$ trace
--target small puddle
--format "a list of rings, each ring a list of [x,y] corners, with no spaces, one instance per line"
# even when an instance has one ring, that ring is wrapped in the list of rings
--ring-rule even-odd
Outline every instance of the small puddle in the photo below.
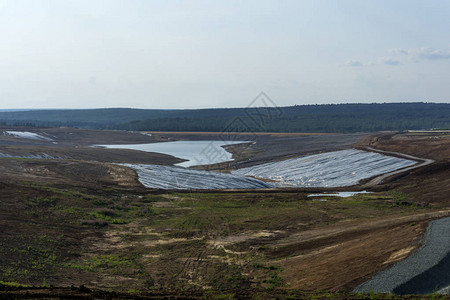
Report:
[[[358,191],[356,192],[339,192],[323,194],[311,194],[307,196],[310,197],[321,197],[325,196],[336,197],[340,197],[344,198],[353,196],[359,194],[366,194],[371,193],[373,192],[362,191]]]

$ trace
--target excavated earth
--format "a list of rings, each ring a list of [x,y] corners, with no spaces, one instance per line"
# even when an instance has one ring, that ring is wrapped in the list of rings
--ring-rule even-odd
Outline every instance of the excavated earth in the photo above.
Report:
[[[42,141],[18,140],[8,136],[0,136],[0,152],[18,156],[33,152],[45,153],[60,159],[2,158],[0,165],[0,252],[0,297],[21,297],[25,294],[46,298],[61,295],[120,298],[146,297],[204,298],[208,295],[251,298],[253,293],[268,297],[288,298],[293,295],[327,297],[315,291],[326,290],[337,298],[359,298],[349,292],[358,285],[413,253],[420,245],[429,222],[450,215],[450,141],[449,137],[421,136],[394,133],[341,135],[261,135],[252,147],[241,152],[234,145],[235,165],[250,166],[257,162],[264,162],[326,151],[369,147],[436,160],[432,164],[389,177],[367,190],[375,193],[344,199],[327,197],[308,199],[307,194],[330,190],[320,188],[213,191],[168,191],[147,189],[141,186],[134,170],[109,163],[145,163],[171,165],[181,160],[166,155],[90,148],[91,144],[152,142],[192,138],[192,134],[151,134],[93,131],[77,129],[28,129],[22,129],[52,135],[58,144],[49,145]],[[38,286],[44,284],[67,287],[51,289],[43,288],[11,287],[5,281]],[[357,190],[363,187],[357,186],[332,190]],[[97,289],[108,290],[119,294],[108,294]],[[79,289],[70,286],[87,286]]]

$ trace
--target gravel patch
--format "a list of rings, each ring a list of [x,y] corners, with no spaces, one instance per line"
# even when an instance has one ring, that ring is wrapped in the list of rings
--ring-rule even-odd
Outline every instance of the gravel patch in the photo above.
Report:
[[[450,216],[430,223],[424,238],[422,247],[406,259],[396,264],[392,267],[376,275],[375,277],[355,288],[354,292],[359,293],[366,293],[372,291],[382,293],[405,294],[429,294],[434,292],[447,293],[450,291]]]

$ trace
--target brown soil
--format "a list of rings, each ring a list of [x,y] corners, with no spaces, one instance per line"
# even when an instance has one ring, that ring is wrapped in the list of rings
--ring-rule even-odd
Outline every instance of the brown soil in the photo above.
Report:
[[[47,145],[52,142],[18,138],[1,134],[5,131],[24,131],[36,133],[48,138],[50,138],[61,145],[82,146],[86,146],[98,144],[133,144],[152,143],[156,142],[167,141],[167,139],[160,138],[159,136],[148,135],[137,132],[132,132],[112,130],[95,130],[72,128],[63,127],[59,128],[46,128],[24,127],[8,127],[2,126],[0,129],[0,144],[6,143],[11,144],[25,145],[29,144],[34,145]]]
[[[434,135],[430,134],[426,135],[416,135],[405,133],[384,133],[372,136],[368,136],[360,140],[358,144],[360,146],[367,146],[383,150],[403,153],[419,157],[432,159],[438,161],[446,160],[450,159],[450,136]]]
[[[447,196],[450,195],[450,161],[440,161],[426,167],[409,172],[406,174],[401,174],[389,179],[386,183],[378,187],[373,188],[372,190],[389,190],[396,189],[402,191],[405,195],[409,195],[409,200],[414,202],[443,208],[450,207],[450,198]]]
[[[45,155],[63,159],[115,163],[141,163],[148,164],[171,165],[185,161],[182,159],[176,158],[170,155],[123,149],[111,149],[90,147],[91,145],[124,144],[131,144],[154,143],[168,140],[158,136],[145,134],[121,131],[106,131],[69,128],[44,128],[0,127],[0,154],[16,157],[41,156]],[[3,134],[6,131],[24,131],[36,133],[45,137],[53,139],[51,141],[47,141],[19,138]]]
[[[341,223],[318,230],[307,231],[300,234],[289,237],[290,243],[279,246],[271,255],[277,255],[290,253],[297,255],[278,261],[271,262],[280,266],[284,269],[282,276],[289,284],[289,288],[308,290],[351,290],[368,279],[374,274],[390,266],[394,263],[406,257],[420,246],[421,239],[429,221],[433,219],[450,215],[450,210],[441,214],[428,214],[403,217],[383,218],[374,221],[360,222],[356,227],[354,221],[349,224]],[[291,241],[297,236],[297,241]]]
[[[421,135],[413,135],[406,133],[391,134],[381,134],[365,138],[360,141],[357,146],[364,147],[369,146],[378,149],[403,153],[419,157],[427,158],[436,160],[436,162],[427,166],[390,177],[386,179],[382,185],[372,188],[375,191],[399,189],[407,195],[409,195],[409,199],[417,203],[427,204],[440,207],[450,207],[450,200],[448,196],[450,193],[450,137],[446,136],[426,134],[425,136]]]
[[[146,164],[171,165],[185,161],[182,159],[176,158],[170,155],[124,149],[113,149],[84,147],[70,147],[34,146],[0,145],[0,153],[10,155],[16,157],[26,157],[32,155],[37,155],[41,156],[45,154],[57,158],[78,160],[104,162],[115,163],[141,163]]]
[[[128,293],[114,292],[96,289],[91,289],[84,286],[58,287],[40,287],[18,288],[5,286],[0,284],[0,298],[11,299],[137,299],[172,299],[176,300],[197,299],[295,299],[332,299],[336,300],[347,299],[371,299],[357,294],[321,291],[313,292],[307,292],[299,290],[292,290],[270,289],[272,290],[250,288],[246,289],[234,289],[219,291],[196,291],[174,290],[170,291],[156,290],[150,292]],[[396,296],[395,299],[436,299],[435,295],[431,296],[419,295],[404,295],[402,296]],[[374,294],[372,297],[379,299],[387,298],[392,300],[392,295]],[[439,299],[450,299],[448,296],[440,296]]]
[[[143,188],[138,182],[135,173],[127,168],[102,162],[131,160],[173,163],[175,158],[150,154],[147,158],[137,153],[99,149],[28,145],[2,145],[0,153],[24,153],[31,150],[66,155],[73,159],[54,160],[2,159],[0,165],[0,266],[3,280],[19,281],[25,284],[41,284],[44,279],[59,286],[84,285],[91,287],[123,291],[131,288],[164,290],[141,296],[151,297],[210,298],[201,288],[213,285],[224,287],[220,292],[245,299],[261,292],[261,298],[275,297],[286,298],[300,288],[299,297],[308,296],[305,290],[348,291],[374,274],[403,258],[416,249],[429,221],[448,214],[450,189],[449,146],[447,138],[414,137],[390,133],[368,138],[363,134],[350,135],[278,136],[261,135],[258,146],[239,150],[254,161],[277,159],[281,156],[297,155],[344,148],[363,137],[359,145],[435,159],[436,163],[389,178],[381,185],[370,190],[380,192],[371,198],[317,202],[306,197],[306,193],[320,190],[297,189],[250,191],[205,191],[201,193],[156,191]],[[20,297],[28,291],[37,298],[55,295],[132,298],[132,294],[117,294],[72,288],[14,290],[0,284],[0,297]],[[126,257],[127,261],[113,260],[88,271],[90,257],[108,259]],[[277,276],[281,278],[284,290],[260,290],[255,287],[281,286]],[[97,215],[117,214],[117,219],[97,220]],[[93,142],[95,135],[83,139],[79,130],[79,144]],[[334,298],[358,297],[347,293]],[[71,262],[75,267],[66,267]]]
[[[371,275],[388,267],[396,261],[404,258],[419,246],[423,231],[426,227],[426,221],[418,224],[412,223],[395,227],[376,230],[345,238],[326,247],[320,247],[309,253],[277,262],[284,270],[282,276],[290,283],[289,287],[305,290],[351,290],[357,285],[362,283],[371,277]],[[390,258],[396,257],[395,261]],[[396,254],[402,252],[401,256]]]
[[[1,182],[30,182],[48,184],[63,184],[71,186],[90,187],[94,188],[105,187],[112,187],[114,188],[121,187],[129,189],[140,189],[144,187],[139,183],[136,173],[127,167],[116,165],[82,161],[58,160],[28,160],[2,159],[0,166],[0,178]]]

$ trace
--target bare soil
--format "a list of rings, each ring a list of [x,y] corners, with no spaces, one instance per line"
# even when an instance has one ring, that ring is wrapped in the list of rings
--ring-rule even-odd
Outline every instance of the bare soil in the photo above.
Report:
[[[383,150],[403,153],[419,157],[432,159],[438,161],[450,160],[450,136],[440,135],[433,135],[431,131],[428,135],[419,135],[407,133],[384,133],[371,136],[367,136],[359,141],[358,146],[367,146]]]
[[[450,193],[450,137],[439,135],[434,136],[429,134],[425,135],[413,135],[406,133],[398,133],[394,134],[382,134],[364,138],[356,145],[363,147],[368,146],[387,151],[393,151],[436,160],[436,162],[432,164],[387,178],[382,185],[372,188],[376,191],[397,189],[408,195],[410,200],[419,203],[427,204],[438,207],[450,207],[450,200],[448,196]]]
[[[55,128],[16,127],[10,127],[2,126],[0,129],[0,144],[35,145],[48,145],[50,142],[27,139],[22,139],[7,135],[1,134],[5,131],[23,131],[35,133],[51,139],[61,145],[78,146],[86,146],[98,144],[138,144],[159,142],[168,140],[158,136],[145,134],[138,132],[132,132],[113,130],[95,130],[72,128],[65,127]]]
[[[110,161],[125,161],[128,156],[138,161],[145,158],[136,153],[88,152],[90,148],[6,143],[0,147],[0,152],[24,153],[33,149],[71,155],[71,159],[44,160],[28,159],[0,159],[0,297],[21,297],[28,292],[34,298],[62,296],[125,298],[252,298],[255,294],[265,298],[311,297],[344,299],[360,297],[348,293],[352,288],[406,256],[417,248],[429,221],[447,215],[449,208],[450,171],[448,157],[448,142],[446,138],[414,137],[391,133],[368,137],[364,134],[347,135],[281,136],[261,135],[261,139],[245,153],[253,162],[348,147],[361,138],[357,145],[427,157],[437,161],[433,164],[390,177],[381,185],[370,189],[376,193],[358,195],[348,198],[329,197],[307,198],[308,194],[325,189],[291,189],[248,191],[162,191],[146,189],[137,181],[136,174],[127,168],[106,163]],[[3,281],[37,286],[49,284],[62,288],[15,288]],[[175,158],[148,155],[148,161],[173,162]],[[79,145],[96,140],[94,133],[84,139],[80,130]],[[166,136],[159,139],[179,139],[181,136]],[[123,137],[122,141],[132,142],[133,138]],[[88,287],[71,289],[71,285]]]
[[[47,155],[56,158],[74,160],[114,163],[140,163],[164,165],[171,165],[185,161],[183,159],[172,157],[174,156],[158,153],[154,153],[124,149],[111,149],[92,147],[94,145],[123,144],[137,144],[161,142],[170,140],[158,136],[140,133],[120,131],[106,131],[69,128],[45,128],[23,127],[0,127],[0,153],[16,157],[39,156]],[[36,133],[44,137],[52,139],[51,141],[45,141],[14,137],[3,133],[7,131],[23,131]]]
[[[155,153],[123,149],[113,149],[84,147],[66,147],[44,146],[32,146],[28,145],[24,146],[10,145],[0,145],[0,153],[10,155],[14,157],[28,157],[31,155],[41,156],[46,155],[59,159],[63,159],[98,162],[117,163],[139,163],[146,164],[171,165],[185,161],[185,160],[173,157],[174,156],[159,153]]]

